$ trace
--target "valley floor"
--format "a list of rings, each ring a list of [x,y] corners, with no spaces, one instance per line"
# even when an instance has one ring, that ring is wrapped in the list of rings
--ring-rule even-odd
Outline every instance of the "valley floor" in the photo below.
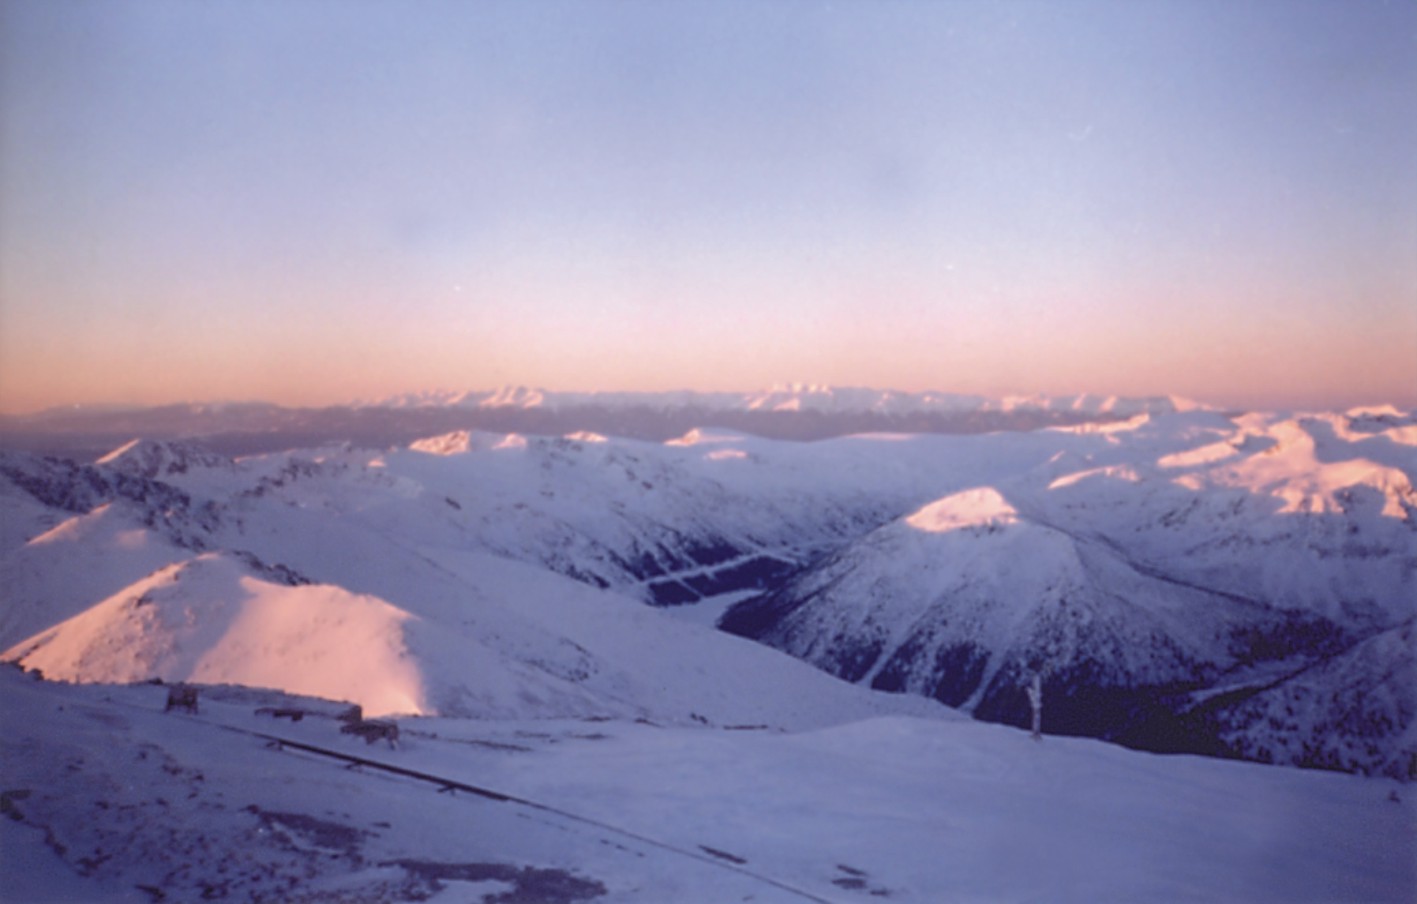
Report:
[[[1417,893],[1417,790],[1388,780],[1130,751],[1081,738],[1032,741],[1025,732],[961,720],[885,717],[804,732],[657,725],[630,721],[404,720],[398,748],[342,735],[329,705],[296,722],[255,713],[260,706],[295,705],[279,695],[234,688],[205,690],[199,715],[163,712],[166,691],[158,686],[57,685],[5,668],[0,676],[0,899],[7,901],[185,901],[203,899],[294,901],[790,902],[795,901],[1411,901]],[[499,800],[275,744],[270,735],[511,796]]]

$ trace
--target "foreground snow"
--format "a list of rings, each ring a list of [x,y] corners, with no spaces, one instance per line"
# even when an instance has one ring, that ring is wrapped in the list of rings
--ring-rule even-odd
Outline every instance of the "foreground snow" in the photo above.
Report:
[[[4,669],[0,677],[5,820],[0,822],[0,898],[29,901],[271,900],[804,901],[1407,901],[1417,895],[1414,849],[1417,809],[1410,787],[1384,780],[1194,758],[1155,756],[1077,739],[1030,740],[1025,732],[979,723],[892,715],[799,732],[670,727],[635,721],[406,719],[399,749],[366,745],[338,732],[331,705],[236,688],[205,690],[200,715],[161,713],[166,693],[157,686],[62,686]],[[254,730],[498,791],[539,805],[487,799],[267,744]],[[316,711],[296,724],[254,713],[262,705],[300,705]]]

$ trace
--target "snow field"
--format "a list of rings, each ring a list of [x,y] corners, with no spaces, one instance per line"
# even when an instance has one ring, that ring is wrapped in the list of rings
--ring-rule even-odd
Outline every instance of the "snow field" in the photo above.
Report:
[[[990,725],[892,716],[799,732],[670,727],[623,721],[410,719],[396,751],[340,735],[332,720],[313,715],[296,724],[253,715],[253,704],[278,700],[248,692],[211,690],[198,717],[161,713],[162,688],[54,685],[7,671],[0,679],[7,792],[29,791],[12,805],[22,816],[6,833],[38,826],[64,847],[68,868],[33,843],[18,849],[54,874],[53,889],[72,887],[73,864],[89,872],[95,901],[132,900],[135,885],[158,884],[178,894],[219,886],[234,900],[278,891],[294,900],[410,900],[412,895],[457,890],[473,902],[506,890],[508,879],[432,881],[405,863],[499,865],[525,880],[537,869],[573,877],[599,901],[800,901],[804,898],[746,874],[756,874],[827,901],[1406,901],[1417,891],[1417,804],[1408,788],[1393,782],[1198,758],[1151,756],[1080,739],[1031,740],[1025,732]],[[522,797],[604,825],[462,794],[441,794],[428,785],[269,747],[219,724],[281,735]],[[0,889],[23,867],[6,857]]]
[[[530,891],[634,902],[818,899],[836,901],[1403,901],[1417,897],[1411,784],[1132,751],[974,723],[928,699],[850,686],[781,653],[708,628],[723,599],[662,611],[645,606],[641,554],[693,575],[712,570],[716,549],[813,565],[810,579],[849,592],[840,611],[810,601],[813,622],[851,642],[868,629],[893,642],[955,624],[1004,653],[1065,600],[1076,625],[1116,644],[1093,654],[1141,679],[1169,667],[1161,653],[1178,648],[1224,678],[1216,693],[1307,665],[1297,654],[1242,661],[1224,630],[1259,611],[1342,617],[1357,645],[1253,701],[1245,741],[1298,756],[1317,731],[1374,763],[1399,764],[1413,737],[1410,581],[1417,563],[1410,418],[1389,413],[1231,420],[1195,411],[1096,427],[974,437],[861,436],[808,444],[702,434],[664,445],[619,440],[457,435],[390,451],[334,447],[233,461],[188,455],[179,445],[132,444],[91,469],[1,458],[0,630],[8,660],[90,686],[69,686],[0,673],[4,825],[0,895],[64,897],[78,880],[94,900],[153,900],[140,886],[171,890],[170,900],[475,900]],[[531,799],[564,813],[439,793],[423,784],[283,750],[213,721],[351,752]],[[406,714],[400,748],[367,747],[324,717],[277,723],[251,710],[285,701],[279,690],[361,703],[367,715]],[[205,691],[201,716],[161,715],[162,688],[103,684],[151,677],[246,686]]]

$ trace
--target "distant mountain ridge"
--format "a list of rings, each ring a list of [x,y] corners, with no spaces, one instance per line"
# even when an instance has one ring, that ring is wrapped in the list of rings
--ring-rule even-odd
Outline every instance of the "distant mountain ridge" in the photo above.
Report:
[[[1049,396],[1040,394],[992,396],[934,391],[908,392],[898,390],[791,383],[753,392],[702,392],[689,390],[657,392],[567,392],[513,385],[485,391],[431,391],[401,394],[370,402],[356,402],[356,408],[508,408],[561,410],[586,407],[671,409],[676,408],[735,411],[905,414],[1034,411],[1129,417],[1144,413],[1163,414],[1210,408],[1202,403],[1174,396],[1131,397],[1091,394]]]
[[[227,455],[249,455],[342,442],[381,449],[463,430],[557,436],[580,432],[662,442],[699,428],[717,428],[775,439],[811,441],[862,433],[969,434],[1120,421],[1143,414],[1160,415],[1206,408],[1198,403],[1170,396],[1135,398],[1099,395],[990,397],[942,392],[912,392],[788,383],[760,392],[564,392],[512,386],[487,391],[431,391],[318,408],[289,408],[262,402],[179,404],[142,408],[99,406],[66,407],[22,416],[0,416],[0,449],[35,452],[93,461],[132,440],[198,440],[210,451]]]

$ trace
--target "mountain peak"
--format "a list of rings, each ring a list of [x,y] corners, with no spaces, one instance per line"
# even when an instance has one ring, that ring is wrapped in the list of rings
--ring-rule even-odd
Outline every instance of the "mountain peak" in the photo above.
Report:
[[[98,459],[96,464],[134,476],[150,479],[185,473],[195,468],[223,468],[232,466],[232,460],[195,443],[177,440],[159,441],[138,438],[127,442]]]
[[[951,495],[923,507],[907,518],[906,523],[919,530],[934,533],[939,533],[971,527],[992,527],[1015,523],[1018,519],[1018,512],[995,488],[986,486],[972,489]]]

